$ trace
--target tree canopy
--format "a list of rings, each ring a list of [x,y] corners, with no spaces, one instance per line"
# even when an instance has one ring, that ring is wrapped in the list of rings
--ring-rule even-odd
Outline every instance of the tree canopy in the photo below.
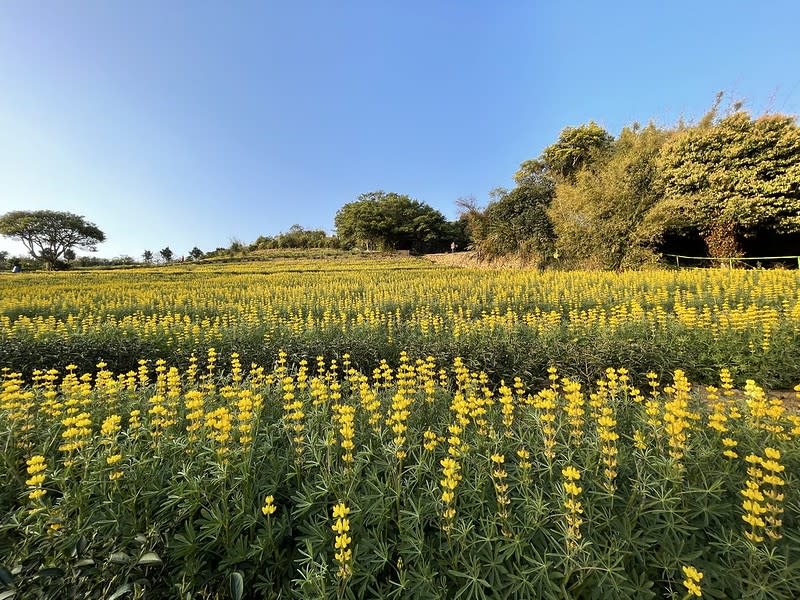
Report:
[[[720,119],[721,93],[708,113],[692,126],[681,122],[670,128],[634,124],[624,128],[616,139],[594,122],[564,129],[555,143],[545,148],[540,156],[522,162],[514,177],[517,189],[555,187],[545,212],[552,226],[555,248],[562,265],[580,268],[629,268],[656,261],[661,252],[729,258],[768,249],[770,254],[794,254],[800,239],[800,132],[795,117],[771,113],[754,119],[735,101]],[[520,218],[490,203],[484,213],[469,205],[467,211],[476,248],[487,245],[501,252],[519,252],[525,244],[497,242],[512,239]],[[523,219],[528,224],[541,223],[539,216]]]
[[[298,224],[291,226],[287,232],[282,232],[273,237],[269,237],[259,236],[250,246],[250,250],[255,250],[295,248],[330,248],[338,246],[338,240],[333,236],[329,236],[324,230],[314,229],[306,229]]]
[[[454,234],[453,227],[440,212],[425,203],[412,199],[408,196],[390,192],[377,191],[360,195],[356,201],[345,204],[337,213],[335,219],[336,232],[343,247],[362,247],[369,250],[407,250],[415,252],[441,251],[448,247]]]
[[[662,198],[658,180],[657,160],[660,149],[671,134],[650,124],[644,130],[637,127],[625,128],[606,154],[578,171],[571,180],[563,180],[557,185],[555,197],[549,213],[554,225],[559,253],[571,263],[586,267],[618,269],[625,266],[633,266],[647,256],[653,238],[659,234],[645,228],[644,223],[649,211]]]
[[[501,188],[493,192],[493,199],[483,211],[467,202],[461,205],[466,208],[465,215],[474,246],[480,255],[488,257],[495,257],[513,253],[519,254],[527,258],[536,257],[542,262],[551,254],[555,238],[552,222],[546,213],[555,192],[551,180],[543,178],[538,180],[529,179],[525,185],[517,187],[510,191]]]
[[[601,158],[611,150],[614,139],[608,132],[593,121],[589,123],[578,127],[566,127],[561,133],[557,142],[544,149],[541,159],[533,162],[543,164],[547,171],[554,176],[566,179],[570,179],[583,168],[590,165],[594,161]],[[521,167],[531,166],[531,161],[526,161]]]
[[[105,234],[93,223],[86,221],[83,216],[67,212],[43,210],[41,211],[13,211],[0,216],[0,234],[22,242],[32,257],[45,263],[49,269],[63,268],[65,264],[63,260],[66,252],[76,248],[95,252],[98,244],[105,241]]]
[[[800,131],[793,117],[768,114],[754,120],[748,113],[739,111],[711,124],[688,129],[675,137],[661,152],[660,166],[664,187],[664,206],[661,212],[673,212],[683,224],[697,227],[705,239],[712,256],[739,255],[742,251],[741,244],[744,239],[765,228],[776,233],[795,233],[800,231]]]

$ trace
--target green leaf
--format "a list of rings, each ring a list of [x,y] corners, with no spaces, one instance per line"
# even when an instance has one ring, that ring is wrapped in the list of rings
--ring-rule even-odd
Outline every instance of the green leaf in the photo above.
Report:
[[[13,576],[9,570],[2,566],[0,566],[0,581],[4,584],[9,586],[13,584]]]
[[[162,565],[163,563],[162,559],[154,552],[146,553],[138,560],[137,565],[149,566],[158,565]]]
[[[6,590],[8,591],[0,592],[0,600],[9,600],[15,597],[16,593],[16,590]]]
[[[231,574],[230,583],[230,593],[233,600],[239,600],[243,597],[244,589],[244,583],[243,576],[240,572],[236,571]]]
[[[117,564],[125,564],[129,563],[132,559],[129,555],[123,552],[113,552],[109,557],[110,562]]]
[[[88,546],[88,541],[85,536],[81,536],[77,541],[73,549],[72,557],[80,557],[86,550]]]
[[[47,568],[42,569],[37,572],[37,576],[40,578],[45,577],[63,577],[65,573],[63,569],[55,567]]]
[[[129,593],[133,591],[133,586],[129,583],[125,583],[118,587],[112,595],[107,598],[107,600],[116,600],[124,595]]]
[[[94,566],[96,564],[94,559],[90,558],[86,558],[78,561],[72,565],[76,568],[81,568],[90,566]]]

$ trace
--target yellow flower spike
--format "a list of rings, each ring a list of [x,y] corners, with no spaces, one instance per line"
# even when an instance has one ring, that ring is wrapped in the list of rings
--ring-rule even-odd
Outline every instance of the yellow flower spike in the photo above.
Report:
[[[276,512],[277,508],[274,502],[274,497],[271,495],[267,495],[264,500],[263,507],[262,505],[261,510],[262,514],[266,516],[270,516]]]
[[[350,510],[345,503],[337,503],[333,508],[333,518],[343,518],[350,514]]]
[[[691,566],[682,566],[682,570],[686,578],[683,582],[683,584],[689,594],[699,597],[702,597],[702,591],[700,586],[700,582],[703,578],[703,574],[693,567]]]
[[[45,474],[37,474],[25,481],[26,485],[32,487],[36,487],[41,485],[45,480]]]

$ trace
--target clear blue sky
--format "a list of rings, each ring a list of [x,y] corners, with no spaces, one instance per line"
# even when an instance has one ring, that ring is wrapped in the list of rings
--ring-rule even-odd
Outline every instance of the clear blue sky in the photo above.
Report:
[[[0,9],[0,211],[22,209],[66,210],[84,215],[108,234],[99,256],[134,255],[169,245],[178,256],[196,245],[205,250],[287,230],[293,223],[332,231],[336,210],[362,193],[378,189],[408,194],[455,218],[455,200],[466,195],[485,203],[489,189],[510,185],[519,162],[537,156],[564,129],[593,119],[615,134],[633,120],[672,124],[680,115],[696,119],[712,104],[716,91],[725,90],[755,111],[800,112],[800,4],[795,1],[743,2],[493,2],[453,1],[353,2],[51,1],[5,0]],[[22,247],[0,237],[0,248],[18,252]]]

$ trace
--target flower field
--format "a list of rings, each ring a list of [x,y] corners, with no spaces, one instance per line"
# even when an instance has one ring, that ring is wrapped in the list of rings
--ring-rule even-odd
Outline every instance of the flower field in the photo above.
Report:
[[[171,365],[187,368],[192,352],[199,358],[212,346],[222,355],[238,352],[243,363],[271,364],[280,348],[293,357],[339,358],[347,352],[358,369],[372,370],[382,358],[396,365],[402,350],[449,364],[459,355],[472,370],[484,370],[494,382],[519,375],[544,384],[548,366],[558,366],[559,372],[588,382],[599,378],[609,365],[623,365],[641,377],[650,370],[663,375],[681,368],[693,382],[714,383],[721,368],[728,368],[740,385],[749,377],[766,386],[788,388],[800,381],[800,279],[795,271],[741,271],[715,270],[630,272],[626,273],[590,272],[482,271],[441,267],[419,260],[281,260],[223,265],[207,264],[115,271],[29,274],[0,276],[0,364],[23,373],[75,364],[81,372],[93,370],[101,360],[117,373],[135,370],[140,359],[168,358]]]
[[[797,361],[799,310],[797,274],[787,271],[715,271],[592,273],[455,270],[416,261],[292,261],[26,276],[0,278],[0,473],[0,598],[658,598],[800,598],[800,502],[795,475],[800,464],[800,423],[794,393],[773,394],[768,388],[800,384]]]

